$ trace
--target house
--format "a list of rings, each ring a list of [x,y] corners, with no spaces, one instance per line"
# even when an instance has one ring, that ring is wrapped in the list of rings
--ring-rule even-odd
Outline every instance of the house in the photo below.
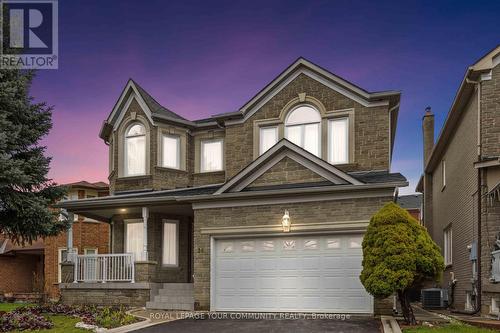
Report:
[[[5,293],[12,294],[14,298],[23,299],[35,298],[44,293],[51,299],[59,299],[59,290],[58,286],[61,281],[61,272],[60,263],[66,260],[67,252],[67,241],[66,232],[59,235],[36,240],[31,244],[19,245],[4,237],[0,237],[0,296]],[[74,253],[88,254],[109,253],[109,225],[83,216],[74,215],[73,229],[74,245]],[[101,197],[109,194],[108,184],[102,182],[92,183],[82,181],[64,185],[68,187],[67,200],[72,200]]]
[[[446,267],[442,287],[449,289],[452,308],[464,311],[498,315],[500,296],[500,259],[497,240],[500,230],[500,206],[498,194],[500,178],[500,46],[498,46],[467,69],[437,141],[434,144],[434,116],[429,107],[423,117],[424,159],[424,173],[416,189],[423,194],[423,222],[435,242],[441,247]]]
[[[59,205],[71,214],[80,214],[108,222],[111,226],[111,254],[100,254],[97,263],[84,255],[72,256],[63,269],[63,279],[71,283],[61,284],[62,300],[67,303],[124,304],[159,309],[185,309],[249,311],[288,311],[373,313],[382,308],[365,290],[359,280],[362,258],[361,241],[371,216],[386,203],[393,200],[398,187],[408,186],[402,174],[390,172],[400,97],[397,91],[369,92],[300,57],[276,77],[238,110],[195,121],[188,120],[161,105],[133,80],[129,81],[102,127],[100,136],[109,147],[109,178],[111,196],[64,202]]]
[[[401,207],[407,210],[413,218],[415,218],[417,221],[422,222],[421,219],[422,196],[421,194],[412,194],[410,195],[402,195],[398,197],[397,204]]]

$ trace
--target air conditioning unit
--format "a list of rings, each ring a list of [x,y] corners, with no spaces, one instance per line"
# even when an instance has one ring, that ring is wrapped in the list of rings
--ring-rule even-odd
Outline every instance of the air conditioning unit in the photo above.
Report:
[[[421,298],[422,306],[426,309],[433,309],[446,308],[448,305],[448,293],[446,289],[436,288],[431,288],[427,289],[421,289]]]

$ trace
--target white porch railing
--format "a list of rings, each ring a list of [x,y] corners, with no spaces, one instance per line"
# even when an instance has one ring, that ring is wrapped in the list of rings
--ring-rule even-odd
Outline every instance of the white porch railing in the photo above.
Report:
[[[86,255],[77,255],[76,257],[74,277],[75,277],[75,282],[130,282],[134,283],[134,276],[135,272],[133,254],[129,253],[124,254],[108,254]]]

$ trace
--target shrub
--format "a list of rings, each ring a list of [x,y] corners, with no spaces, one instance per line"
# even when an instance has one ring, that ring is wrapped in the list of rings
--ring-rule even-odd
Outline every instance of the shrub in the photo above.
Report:
[[[410,324],[414,324],[415,320],[408,296],[408,292],[412,287],[420,284],[426,280],[439,280],[444,268],[444,263],[439,248],[430,237],[425,228],[421,226],[406,210],[391,202],[387,204],[372,217],[363,241],[363,268],[360,278],[363,285],[369,293],[378,298],[385,298],[396,292],[400,301],[405,319]]]
[[[0,332],[4,332],[16,330],[17,331],[29,330],[48,329],[53,327],[52,322],[38,313],[29,310],[25,311],[19,311],[16,310],[0,315]],[[25,309],[30,309],[28,308],[22,308]]]

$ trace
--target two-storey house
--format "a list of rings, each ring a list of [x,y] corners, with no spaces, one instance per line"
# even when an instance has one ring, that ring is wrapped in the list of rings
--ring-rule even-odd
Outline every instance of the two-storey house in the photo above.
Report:
[[[360,283],[359,276],[362,266],[362,238],[371,216],[387,202],[393,200],[397,188],[408,184],[402,174],[390,172],[400,97],[397,91],[369,92],[300,57],[238,110],[195,121],[188,120],[162,106],[133,80],[129,81],[102,127],[100,136],[109,147],[109,175],[111,196],[67,202],[60,205],[70,212],[110,222],[112,254],[91,258],[80,254],[68,263],[67,276],[68,284],[62,285],[63,302],[71,303],[129,304],[164,309],[199,309],[249,311],[288,311],[374,313],[377,306]]]

